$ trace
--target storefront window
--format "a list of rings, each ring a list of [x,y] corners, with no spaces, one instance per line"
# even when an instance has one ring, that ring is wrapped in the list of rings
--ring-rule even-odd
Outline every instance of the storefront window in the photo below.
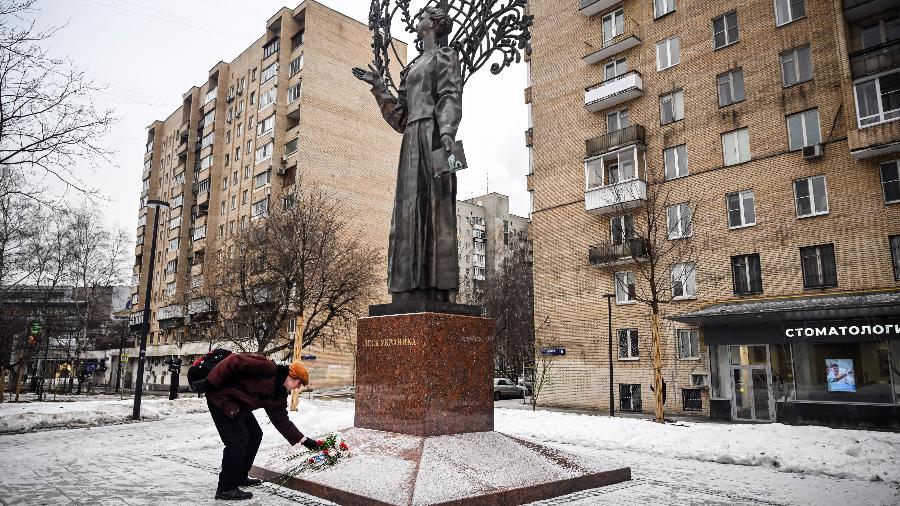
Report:
[[[797,343],[793,345],[794,370],[796,377],[797,400],[871,403],[892,403],[894,399],[891,381],[891,363],[890,350],[887,342],[859,342],[855,343],[829,343],[825,344]]]
[[[895,393],[895,402],[900,404],[900,340],[890,340],[891,361],[889,365],[893,375],[893,382]]]
[[[790,400],[794,399],[794,378],[791,344],[771,344],[769,349],[771,360],[771,370],[772,388],[775,400],[778,401]]]

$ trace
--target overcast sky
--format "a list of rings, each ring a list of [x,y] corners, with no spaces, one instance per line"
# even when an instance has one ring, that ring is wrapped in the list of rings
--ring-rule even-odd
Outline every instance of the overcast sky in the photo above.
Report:
[[[102,206],[110,224],[132,230],[136,225],[146,128],[152,121],[164,119],[180,105],[182,94],[192,86],[205,82],[210,68],[220,60],[228,62],[264,33],[265,21],[286,3],[282,0],[154,0],[39,0],[36,18],[39,26],[66,25],[51,41],[51,55],[68,56],[93,79],[108,87],[95,97],[98,107],[113,107],[120,120],[103,144],[116,152],[111,166],[77,167],[84,181],[107,195],[110,200]],[[485,67],[468,82],[464,97],[464,114],[458,138],[465,142],[470,168],[460,173],[458,198],[463,199],[485,193],[485,189],[510,195],[512,213],[527,216],[528,198],[525,188],[527,161],[524,132],[527,127],[527,111],[523,99],[525,64],[517,64],[496,77]],[[324,4],[358,20],[367,20],[369,0],[318,0]],[[286,4],[292,8],[299,4],[300,0]]]

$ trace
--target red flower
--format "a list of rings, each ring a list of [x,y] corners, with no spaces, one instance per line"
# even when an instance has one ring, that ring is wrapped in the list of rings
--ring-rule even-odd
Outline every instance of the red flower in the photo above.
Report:
[[[345,451],[349,449],[345,442],[341,442],[340,445],[340,449]]]
[[[315,462],[313,458],[312,458],[308,459],[309,464],[310,463],[314,463]]]
[[[317,445],[322,446],[324,445],[324,441],[322,440],[318,440],[316,441]]]

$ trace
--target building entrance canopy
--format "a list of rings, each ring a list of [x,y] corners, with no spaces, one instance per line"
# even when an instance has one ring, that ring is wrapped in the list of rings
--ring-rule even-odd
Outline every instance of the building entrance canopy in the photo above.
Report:
[[[717,304],[694,312],[670,316],[671,320],[703,327],[706,345],[808,342],[845,342],[900,339],[900,292],[883,292],[870,294],[791,298]]]

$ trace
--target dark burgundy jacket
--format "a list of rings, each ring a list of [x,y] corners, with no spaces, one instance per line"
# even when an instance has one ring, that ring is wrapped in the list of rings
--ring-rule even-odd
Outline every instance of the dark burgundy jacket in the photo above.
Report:
[[[287,374],[287,368],[276,364],[263,355],[246,353],[232,353],[213,368],[207,376],[207,380],[213,388],[207,394],[208,400],[232,419],[240,412],[249,412],[260,408],[264,409],[272,423],[291,445],[297,444],[304,436],[288,417],[287,402],[288,393],[283,384]]]

